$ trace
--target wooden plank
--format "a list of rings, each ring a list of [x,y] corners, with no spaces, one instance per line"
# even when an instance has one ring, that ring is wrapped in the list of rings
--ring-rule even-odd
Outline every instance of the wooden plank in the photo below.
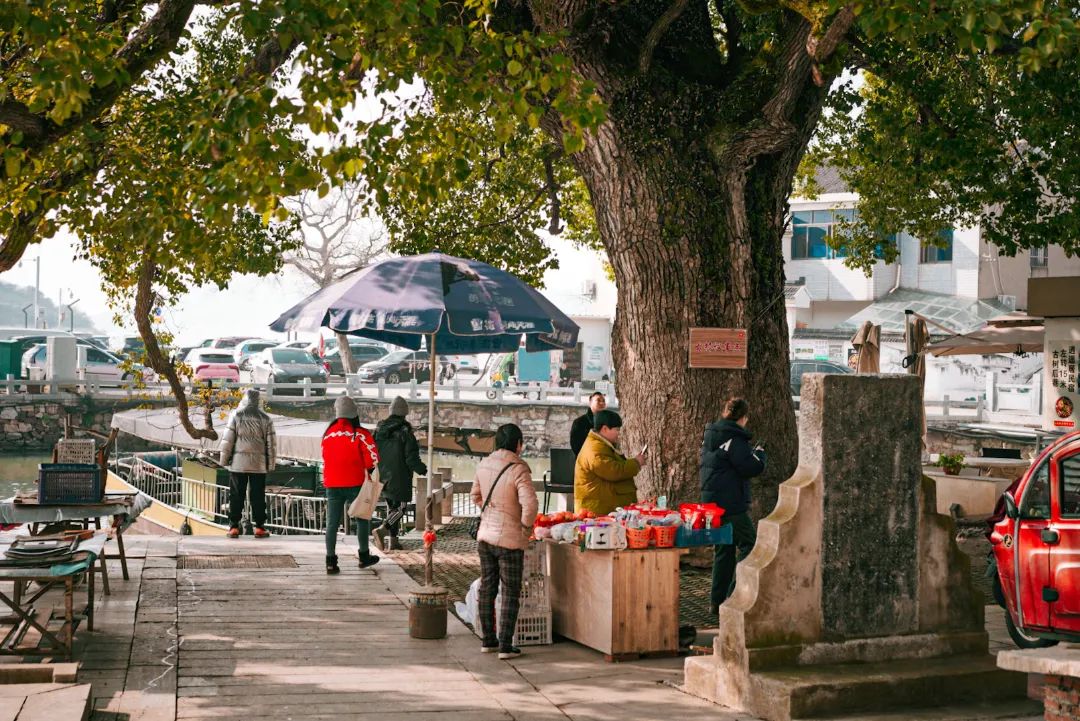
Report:
[[[612,574],[613,632],[612,654],[636,654],[673,653],[678,651],[679,601],[679,550],[656,550],[647,551],[613,553],[614,570]]]
[[[678,651],[679,574],[679,558],[685,552],[681,549],[660,549],[617,551],[581,551],[575,545],[549,543],[551,598],[554,632],[594,649],[616,660],[647,654],[668,654]]]
[[[20,651],[36,649],[40,642],[42,635],[40,631],[28,622],[24,622],[24,627],[15,648]],[[36,622],[43,627],[47,628],[47,625],[51,619],[52,613],[51,609],[42,610],[33,613],[33,617]]]
[[[553,632],[605,653],[612,653],[613,627],[611,595],[613,566],[610,552],[581,552],[577,546],[568,544],[548,543],[551,588],[550,593],[553,618]]]

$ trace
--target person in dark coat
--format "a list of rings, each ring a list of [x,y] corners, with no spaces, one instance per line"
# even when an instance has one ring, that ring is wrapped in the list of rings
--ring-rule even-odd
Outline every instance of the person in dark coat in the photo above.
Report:
[[[594,423],[595,413],[606,408],[606,398],[602,392],[593,392],[589,398],[589,407],[585,414],[576,418],[572,425],[570,436],[570,446],[576,458],[579,454],[588,436],[590,431],[594,430]]]
[[[706,503],[714,503],[724,509],[723,524],[733,526],[733,545],[715,546],[711,595],[711,613],[718,614],[719,606],[734,591],[735,565],[749,554],[756,542],[756,530],[749,514],[751,496],[750,479],[764,472],[766,465],[766,455],[763,446],[751,447],[751,434],[745,429],[749,418],[749,405],[743,398],[732,398],[726,402],[721,420],[706,426],[701,453],[701,468],[702,500]]]
[[[385,523],[373,532],[373,537],[381,550],[400,550],[401,546],[398,537],[402,517],[406,507],[413,497],[413,474],[427,475],[427,468],[420,456],[418,443],[412,428],[406,417],[409,411],[407,400],[399,396],[391,403],[389,416],[378,424],[374,435],[380,458],[379,464],[380,480],[384,483],[383,498],[387,501],[389,512]]]

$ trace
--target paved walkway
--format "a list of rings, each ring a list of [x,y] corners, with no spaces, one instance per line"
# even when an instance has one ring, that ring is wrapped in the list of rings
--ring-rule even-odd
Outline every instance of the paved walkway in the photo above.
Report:
[[[479,653],[478,639],[451,615],[447,641],[420,641],[408,637],[406,601],[415,583],[389,559],[367,571],[345,562],[340,576],[326,577],[321,538],[223,539],[128,537],[132,581],[113,580],[113,595],[100,600],[97,631],[79,633],[80,680],[93,682],[94,721],[175,721],[179,719],[367,720],[394,721],[626,721],[636,719],[705,718],[721,721],[750,721],[747,717],[684,694],[676,688],[682,677],[682,658],[608,665],[599,654],[569,642],[525,649],[525,655],[509,664]],[[952,715],[941,709],[929,716],[906,713],[876,718],[887,719],[1002,718],[999,713]],[[249,568],[196,567],[240,562]]]

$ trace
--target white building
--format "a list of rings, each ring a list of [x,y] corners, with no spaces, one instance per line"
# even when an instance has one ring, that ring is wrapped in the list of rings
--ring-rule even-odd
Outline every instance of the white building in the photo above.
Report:
[[[870,275],[845,266],[843,255],[829,247],[827,241],[838,229],[837,220],[856,217],[858,199],[831,168],[820,171],[817,181],[823,192],[815,199],[791,198],[791,218],[783,240],[787,285],[785,297],[793,355],[837,361],[847,358],[851,336],[866,319],[882,326],[882,371],[902,372],[904,313],[908,308],[932,320],[931,335],[938,337],[975,330],[991,318],[1014,310],[1026,310],[1028,277],[1080,275],[1080,258],[1068,258],[1060,247],[1020,252],[1014,258],[1001,257],[996,248],[982,239],[979,227],[946,229],[942,233],[947,247],[925,244],[905,233],[896,237],[900,252],[896,263],[876,262]],[[984,388],[986,371],[1003,372],[1009,381],[1026,382],[1041,366],[1039,359],[1015,360],[1005,356],[986,358],[973,356],[934,359],[928,368],[927,397],[938,398],[949,393],[954,400],[979,396]]]

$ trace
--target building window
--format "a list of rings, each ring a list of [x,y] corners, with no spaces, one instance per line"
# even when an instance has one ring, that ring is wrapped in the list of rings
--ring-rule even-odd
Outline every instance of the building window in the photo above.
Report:
[[[1048,248],[1045,247],[1041,248],[1033,248],[1029,250],[1030,266],[1032,268],[1046,268],[1048,265]]]
[[[837,244],[836,238],[845,231],[838,225],[842,222],[852,223],[857,217],[857,212],[853,209],[798,211],[792,213],[792,259],[826,259],[847,257],[846,249],[830,247]]]
[[[953,230],[943,230],[938,232],[939,244],[933,244],[923,243],[921,247],[920,258],[920,263],[926,264],[937,263],[946,263],[952,261],[953,247]]]

